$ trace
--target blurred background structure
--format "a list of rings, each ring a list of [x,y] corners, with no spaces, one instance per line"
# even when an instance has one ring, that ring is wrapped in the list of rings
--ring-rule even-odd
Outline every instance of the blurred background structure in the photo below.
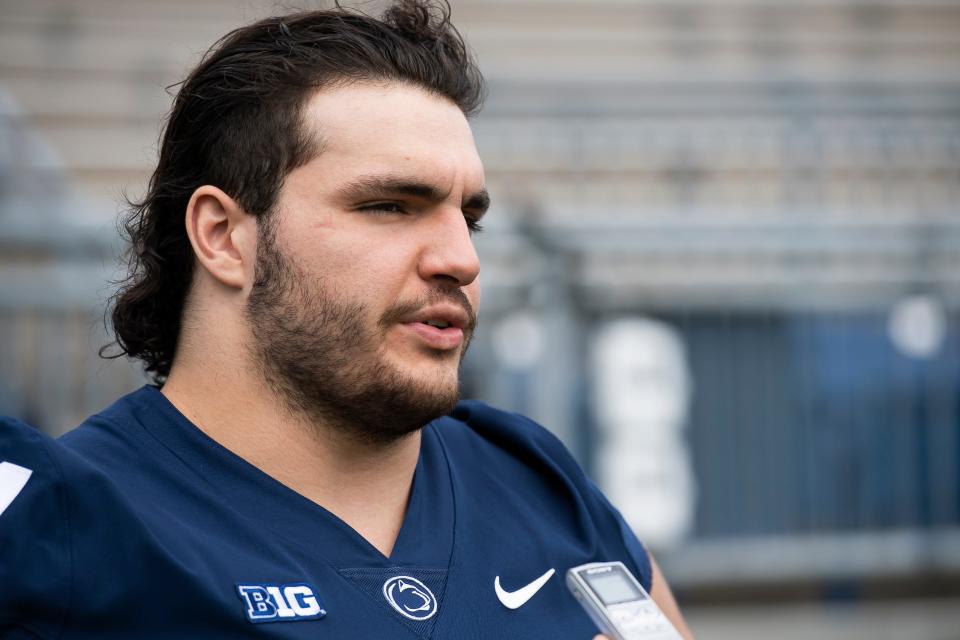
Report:
[[[454,18],[474,48],[490,84],[490,99],[474,126],[495,206],[477,243],[485,266],[481,329],[465,365],[465,393],[534,416],[565,440],[657,554],[701,638],[794,637],[938,640],[960,637],[954,613],[960,601],[960,15],[960,0],[454,0]],[[115,229],[121,190],[140,196],[154,162],[161,120],[171,101],[164,87],[179,81],[209,45],[230,28],[292,5],[248,1],[0,0],[0,413],[16,415],[52,433],[62,432],[144,380],[135,364],[97,359],[96,349],[107,341],[101,318],[121,246]]]

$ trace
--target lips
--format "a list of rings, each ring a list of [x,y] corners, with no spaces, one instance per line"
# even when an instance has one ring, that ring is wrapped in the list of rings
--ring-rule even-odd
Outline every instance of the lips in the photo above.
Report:
[[[423,308],[412,314],[407,315],[401,319],[401,323],[420,323],[440,329],[452,328],[463,329],[469,324],[470,320],[466,310],[451,304],[435,305]]]
[[[425,323],[417,322],[405,323],[401,325],[417,336],[420,341],[430,348],[443,351],[457,349],[463,342],[464,338],[464,334],[462,329],[456,327],[438,328]]]
[[[463,309],[457,306],[449,304],[428,306],[404,317],[400,320],[400,324],[411,332],[428,347],[438,350],[451,350],[460,347],[464,340],[464,331],[472,322],[470,315]]]

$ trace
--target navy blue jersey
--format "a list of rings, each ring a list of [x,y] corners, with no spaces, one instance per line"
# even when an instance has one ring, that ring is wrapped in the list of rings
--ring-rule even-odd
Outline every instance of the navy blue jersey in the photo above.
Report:
[[[474,402],[461,402],[453,414],[426,425],[406,516],[390,558],[383,555],[341,520],[228,451],[191,424],[156,388],[148,386],[124,398],[57,441],[13,420],[0,421],[0,477],[2,512],[0,516],[0,636],[7,638],[225,638],[462,639],[485,638],[590,640],[596,629],[563,584],[567,568],[592,561],[623,560],[649,591],[651,571],[647,554],[620,517],[551,434],[527,419]],[[552,570],[556,570],[528,600],[514,593]]]

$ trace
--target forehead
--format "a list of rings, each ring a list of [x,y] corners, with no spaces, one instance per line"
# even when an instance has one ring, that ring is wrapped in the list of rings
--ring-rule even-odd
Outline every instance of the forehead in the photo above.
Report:
[[[414,86],[398,83],[358,82],[321,89],[311,98],[303,112],[303,123],[319,142],[320,153],[315,160],[333,177],[347,178],[359,172],[413,174],[428,176],[445,183],[447,187],[478,188],[483,186],[483,169],[468,121],[458,107],[450,100]]]

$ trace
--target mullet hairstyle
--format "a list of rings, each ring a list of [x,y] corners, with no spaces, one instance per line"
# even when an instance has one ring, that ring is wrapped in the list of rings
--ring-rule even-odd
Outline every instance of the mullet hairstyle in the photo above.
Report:
[[[185,228],[184,215],[193,192],[202,185],[215,185],[230,196],[262,226],[270,223],[269,216],[286,176],[321,151],[302,121],[302,109],[313,94],[325,86],[360,81],[387,81],[411,84],[454,102],[468,118],[479,110],[485,95],[484,80],[465,42],[450,21],[450,6],[425,0],[400,0],[387,9],[380,20],[343,7],[269,18],[232,31],[215,43],[183,82],[172,106],[160,142],[159,160],[143,200],[130,204],[121,229],[129,244],[124,256],[128,270],[108,308],[116,340],[100,349],[101,358],[139,358],[155,384],[162,385],[168,376],[178,343],[183,312],[193,274],[194,256]]]

